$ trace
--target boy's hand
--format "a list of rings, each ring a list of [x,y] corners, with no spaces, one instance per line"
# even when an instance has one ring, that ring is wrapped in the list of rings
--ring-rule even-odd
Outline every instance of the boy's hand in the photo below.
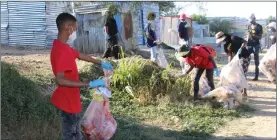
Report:
[[[90,89],[91,88],[102,87],[106,87],[105,81],[102,79],[96,79],[98,80],[90,81],[89,84]]]
[[[108,70],[113,71],[113,68],[111,64],[107,62],[101,62],[100,66],[101,64],[101,68]]]

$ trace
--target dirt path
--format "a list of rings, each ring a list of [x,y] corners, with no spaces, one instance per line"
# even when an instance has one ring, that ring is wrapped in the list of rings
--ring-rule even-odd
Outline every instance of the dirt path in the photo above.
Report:
[[[252,76],[248,76],[249,84],[249,89],[248,93],[249,97],[249,103],[253,108],[257,109],[253,114],[253,116],[249,118],[242,118],[231,121],[227,123],[224,127],[220,128],[213,139],[224,140],[230,139],[233,140],[276,140],[276,85],[271,83],[267,82],[267,78],[261,74],[260,77],[260,81],[255,82],[250,80],[254,77]],[[254,75],[254,67],[251,63],[250,70],[250,75]]]

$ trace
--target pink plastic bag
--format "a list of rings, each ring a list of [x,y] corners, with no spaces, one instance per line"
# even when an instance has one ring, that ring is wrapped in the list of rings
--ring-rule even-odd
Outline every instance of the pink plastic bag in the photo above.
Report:
[[[117,124],[115,120],[112,116],[110,112],[109,101],[107,97],[104,95],[107,95],[103,93],[99,95],[104,99],[100,101],[95,100],[97,99],[92,100],[85,113],[83,117],[82,128],[86,135],[88,140],[109,140],[115,133],[117,126]],[[104,92],[109,92],[108,87],[109,89],[110,85],[110,79],[112,75],[112,71],[104,70],[104,79],[106,82],[106,86],[107,88],[99,88],[96,90],[100,90]]]
[[[84,115],[82,124],[82,128],[86,135],[88,140],[108,140],[115,134],[117,126],[117,124],[115,120],[110,113],[109,102],[107,98],[106,97],[103,101],[99,102],[92,100],[86,111]]]

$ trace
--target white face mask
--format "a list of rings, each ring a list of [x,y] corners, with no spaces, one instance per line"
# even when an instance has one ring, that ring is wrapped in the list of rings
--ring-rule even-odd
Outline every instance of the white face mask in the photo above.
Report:
[[[227,43],[224,41],[221,43],[222,45],[223,46]]]
[[[155,25],[155,21],[153,20],[148,22],[152,25],[150,26],[152,30],[155,30],[156,26]]]
[[[75,42],[76,36],[77,38],[76,32],[75,30],[69,37],[69,41],[68,39],[69,45],[71,45],[72,47],[74,40]]]
[[[69,41],[73,41],[72,42],[76,39],[77,35],[76,36],[76,31],[74,31],[69,37]]]

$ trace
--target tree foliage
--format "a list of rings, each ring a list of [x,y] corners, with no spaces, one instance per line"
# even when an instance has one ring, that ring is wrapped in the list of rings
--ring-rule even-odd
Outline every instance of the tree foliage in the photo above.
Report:
[[[269,21],[274,20],[276,20],[276,17],[274,16],[269,16],[268,19]]]
[[[208,24],[209,22],[205,15],[202,15],[194,14],[189,17],[192,18],[193,21],[197,21],[198,24]]]
[[[173,1],[158,1],[159,8],[160,12],[160,15],[164,16],[169,14],[170,13],[174,13],[174,15],[176,11],[173,10],[176,8],[176,7]],[[180,7],[179,11],[181,9]]]
[[[183,7],[177,7],[179,6],[176,7],[172,9],[167,12],[166,12],[161,16],[178,16],[180,11],[182,8]]]
[[[209,23],[210,31],[210,33],[213,37],[217,32],[221,31],[225,33],[230,34],[234,28],[234,24],[231,22],[227,20],[224,20],[220,18],[214,18],[216,19],[212,19]]]

